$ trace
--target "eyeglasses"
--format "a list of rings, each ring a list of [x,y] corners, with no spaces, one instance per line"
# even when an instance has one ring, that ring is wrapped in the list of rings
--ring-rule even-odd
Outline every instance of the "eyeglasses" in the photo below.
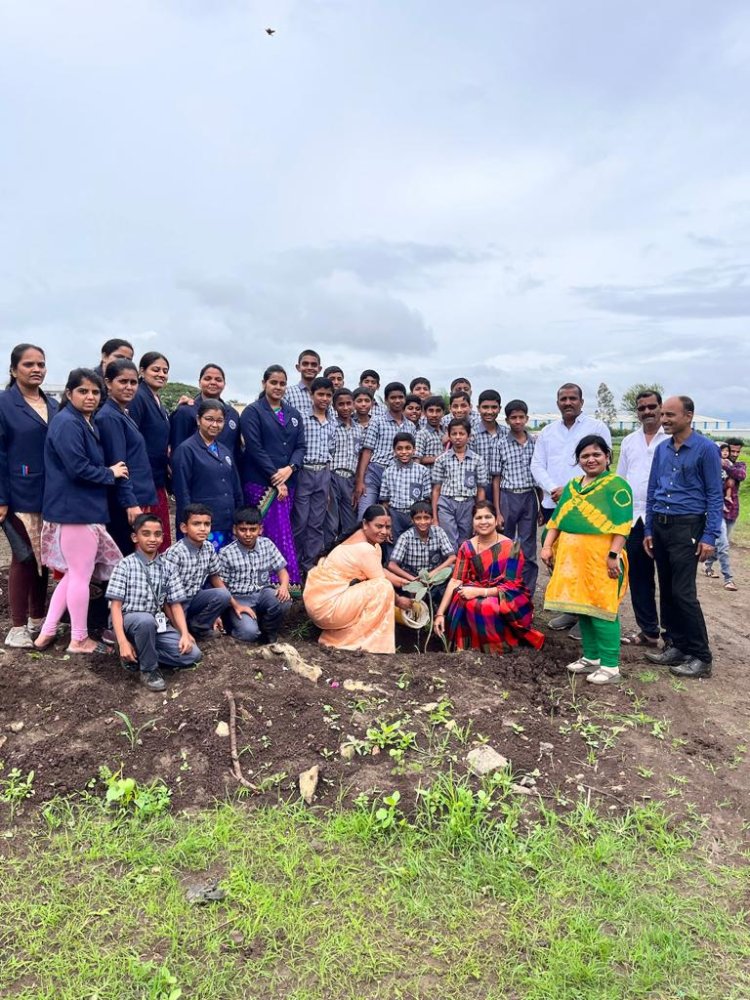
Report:
[[[205,422],[209,424],[216,425],[223,425],[225,422],[223,418],[213,418],[204,416],[200,418]]]
[[[637,406],[637,412],[643,412],[655,410],[659,409],[659,403],[655,404],[645,404]]]

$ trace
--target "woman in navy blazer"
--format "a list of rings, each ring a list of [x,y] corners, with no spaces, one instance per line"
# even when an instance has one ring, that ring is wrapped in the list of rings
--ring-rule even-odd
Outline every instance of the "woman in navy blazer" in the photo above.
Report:
[[[159,551],[163,552],[171,545],[170,516],[167,492],[170,423],[168,414],[158,395],[168,382],[170,365],[168,359],[160,352],[148,352],[140,358],[139,369],[140,385],[128,410],[130,416],[144,437],[157,493],[157,513],[163,524],[164,538]]]
[[[92,421],[100,402],[102,384],[93,370],[78,368],[70,373],[66,386],[65,399],[50,425],[45,443],[45,479],[42,508],[44,522],[41,537],[42,561],[47,567],[64,574],[53,594],[45,621],[34,644],[40,650],[54,643],[60,619],[67,607],[71,624],[71,640],[66,652],[78,654],[109,652],[109,648],[89,638],[87,624],[90,580],[107,580],[112,568],[120,561],[121,553],[105,529],[108,518],[107,487],[129,474],[123,461],[106,466],[98,432]]]
[[[239,415],[236,409],[221,398],[226,382],[224,370],[217,364],[207,364],[201,370],[199,376],[199,394],[188,402],[183,399],[172,413],[170,419],[170,444],[171,452],[195,433],[197,406],[203,400],[216,400],[223,406],[225,419],[224,426],[218,440],[232,453],[239,464],[242,455]]]
[[[291,584],[298,586],[301,581],[291,525],[291,513],[297,472],[303,462],[305,446],[304,432],[301,417],[297,410],[282,402],[287,384],[287,372],[279,365],[272,365],[263,374],[263,391],[257,401],[244,409],[239,418],[245,445],[243,461],[243,480],[245,497],[248,503],[259,507],[263,516],[264,534],[274,542],[286,560]]]
[[[205,503],[212,511],[212,529],[208,539],[217,551],[233,540],[233,517],[235,509],[243,505],[243,495],[234,455],[219,440],[224,424],[224,407],[218,400],[205,400],[197,405],[197,431],[177,448],[172,456],[172,479],[176,504],[176,531],[179,537],[179,527],[185,507],[192,503]]]
[[[0,523],[4,523],[15,543],[11,548],[11,561],[9,573],[9,596],[11,626],[4,644],[16,648],[33,648],[33,638],[39,631],[45,614],[48,574],[41,562],[42,505],[44,482],[44,445],[49,423],[58,408],[56,401],[47,397],[41,389],[46,373],[46,357],[41,348],[26,343],[15,346],[10,357],[10,380],[6,391],[0,394]]]
[[[108,364],[105,370],[105,381],[108,397],[94,419],[94,424],[99,433],[106,464],[111,465],[118,461],[124,462],[128,469],[129,477],[119,479],[114,487],[108,488],[109,523],[108,530],[122,552],[127,555],[134,551],[131,526],[136,517],[146,509],[150,512],[156,512],[157,496],[145,441],[140,431],[126,411],[138,389],[138,373],[135,364],[129,360],[116,360]]]

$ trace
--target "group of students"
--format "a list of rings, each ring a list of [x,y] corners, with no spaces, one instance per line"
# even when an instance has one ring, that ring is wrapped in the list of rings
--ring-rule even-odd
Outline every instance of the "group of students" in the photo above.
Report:
[[[528,406],[520,398],[503,405],[497,390],[482,390],[474,408],[468,379],[453,379],[448,405],[424,377],[388,383],[378,401],[379,373],[366,369],[350,390],[340,366],[323,369],[317,351],[304,350],[297,359],[298,382],[289,386],[284,367],[272,364],[263,373],[261,394],[240,413],[222,398],[226,378],[220,365],[204,365],[196,398],[183,397],[170,416],[159,397],[169,378],[169,359],[153,350],[134,362],[132,345],[117,338],[103,345],[99,367],[73,369],[60,405],[43,393],[46,358],[40,347],[21,343],[11,352],[9,389],[0,395],[0,519],[11,543],[10,596],[12,626],[5,643],[18,648],[45,648],[56,640],[64,612],[71,618],[70,654],[102,652],[106,647],[88,635],[90,582],[106,580],[112,628],[124,665],[136,666],[148,688],[164,689],[159,664],[186,666],[201,658],[197,643],[217,634],[217,626],[243,640],[274,640],[291,598],[305,583],[308,612],[313,601],[320,557],[352,537],[371,547],[377,533],[379,559],[399,602],[410,603],[401,588],[420,574],[456,565],[437,617],[454,621],[450,637],[458,647],[484,647],[488,628],[512,645],[520,635],[537,648],[544,639],[531,629],[538,525],[548,522],[553,541],[573,522],[586,536],[614,523],[621,535],[614,552],[617,571],[602,561],[604,609],[600,592],[569,597],[587,555],[580,549],[566,572],[573,574],[560,595],[552,586],[547,603],[568,626],[571,611],[585,598],[596,616],[612,622],[625,589],[627,568],[622,551],[633,503],[629,485],[609,472],[611,441],[607,426],[584,414],[581,387],[567,382],[556,393],[562,419],[547,426],[536,439],[527,432]],[[465,594],[476,589],[484,602],[469,622]],[[589,460],[595,472],[572,488],[569,481]],[[49,570],[61,578],[45,610]],[[580,634],[589,653],[597,649],[592,630]],[[486,537],[490,516],[506,533]],[[174,544],[170,524],[169,492],[175,499]],[[518,575],[517,588],[507,591],[509,568]],[[614,632],[604,642],[611,660]],[[553,566],[549,540],[542,555]]]

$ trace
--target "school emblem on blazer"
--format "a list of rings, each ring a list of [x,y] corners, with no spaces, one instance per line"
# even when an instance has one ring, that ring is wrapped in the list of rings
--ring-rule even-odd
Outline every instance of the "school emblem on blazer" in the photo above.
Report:
[[[295,416],[291,418],[291,423],[293,427],[297,427],[298,425],[298,420]]]
[[[233,431],[237,429],[237,424],[235,420],[231,419],[230,419],[228,423],[229,428]]]
[[[230,455],[226,455],[225,457],[225,461],[227,465],[231,467],[232,465],[232,459]]]

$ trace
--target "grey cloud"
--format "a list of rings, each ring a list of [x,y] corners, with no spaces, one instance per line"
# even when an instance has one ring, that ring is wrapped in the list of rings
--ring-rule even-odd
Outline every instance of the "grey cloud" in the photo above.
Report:
[[[723,249],[730,246],[725,240],[712,236],[697,234],[689,231],[686,235],[688,239],[697,246],[713,249]]]

